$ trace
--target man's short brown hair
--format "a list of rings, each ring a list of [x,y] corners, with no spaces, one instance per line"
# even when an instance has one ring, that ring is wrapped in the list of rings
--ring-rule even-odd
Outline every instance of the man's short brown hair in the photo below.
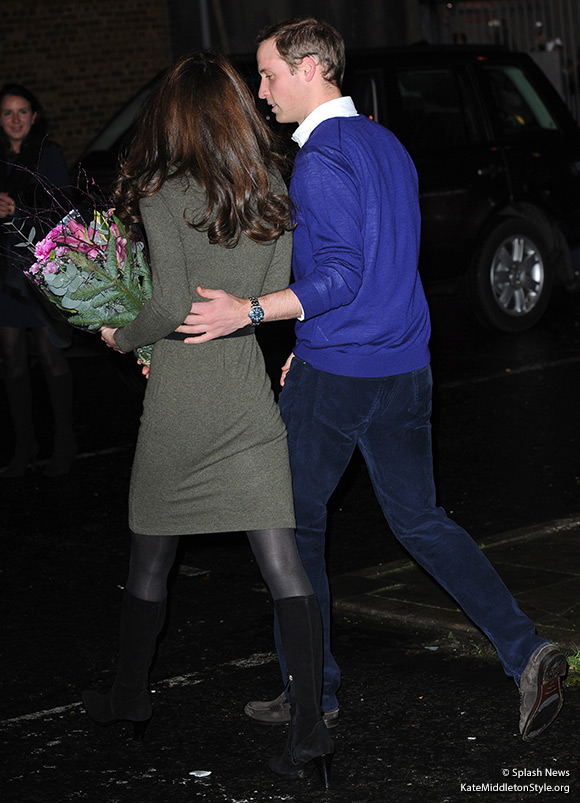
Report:
[[[261,43],[269,39],[274,39],[281,59],[286,62],[293,73],[304,57],[315,57],[322,66],[324,78],[340,89],[345,69],[345,51],[344,40],[337,30],[327,23],[319,21],[311,17],[296,17],[263,29],[258,35],[257,42]]]

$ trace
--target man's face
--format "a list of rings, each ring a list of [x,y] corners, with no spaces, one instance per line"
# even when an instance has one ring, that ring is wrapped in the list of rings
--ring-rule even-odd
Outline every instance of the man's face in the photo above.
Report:
[[[258,70],[261,76],[261,82],[259,90],[259,97],[266,100],[270,104],[278,122],[283,123],[302,123],[308,114],[307,108],[308,100],[302,73],[299,67],[293,74],[288,65],[280,58],[274,39],[268,39],[260,44],[257,51]]]

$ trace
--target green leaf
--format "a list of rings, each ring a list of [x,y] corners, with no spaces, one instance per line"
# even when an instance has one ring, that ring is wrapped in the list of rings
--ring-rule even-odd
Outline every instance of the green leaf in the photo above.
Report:
[[[60,297],[64,296],[67,292],[67,287],[65,286],[52,286],[51,284],[50,290],[50,294],[53,294],[56,296]],[[50,295],[48,296],[50,299]]]
[[[103,324],[102,323],[85,319],[85,317],[81,315],[71,315],[68,321],[68,323],[74,326],[92,331],[98,330]]]
[[[105,273],[113,279],[116,279],[118,275],[118,268],[116,254],[116,243],[115,239],[112,235],[107,243],[106,256],[104,266]]]
[[[72,300],[69,296],[65,296],[62,301],[62,308],[67,309],[75,310],[79,308],[81,302],[77,300],[78,301]]]
[[[82,277],[78,273],[71,281],[69,285],[69,294],[74,293],[82,284]]]
[[[108,303],[119,301],[119,294],[117,288],[111,287],[102,290],[93,297],[94,303],[100,306],[104,305]]]
[[[101,280],[94,279],[93,281],[82,283],[75,291],[70,293],[71,299],[87,300],[87,301],[95,298],[98,294],[110,289],[112,288],[110,282]]]
[[[67,256],[76,266],[84,270],[87,274],[104,275],[104,271],[95,263],[88,259],[86,255],[78,252],[70,251]]]

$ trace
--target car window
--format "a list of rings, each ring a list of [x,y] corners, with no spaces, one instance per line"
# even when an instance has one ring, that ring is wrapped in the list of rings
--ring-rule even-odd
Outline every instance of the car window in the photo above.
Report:
[[[500,136],[510,136],[517,135],[521,132],[534,129],[559,130],[559,126],[528,78],[520,67],[513,65],[489,65],[484,68],[484,72],[489,80],[492,99],[496,114],[495,124]]]
[[[401,105],[401,118],[397,132],[399,137],[411,153],[431,150],[454,149],[476,138],[476,125],[473,112],[463,98],[458,77],[452,70],[445,68],[435,69],[397,69],[397,84]]]
[[[386,122],[379,119],[378,108],[378,76],[374,74],[366,72],[358,72],[353,74],[347,74],[343,87],[343,93],[348,96],[352,97],[355,106],[358,112],[378,122]]]

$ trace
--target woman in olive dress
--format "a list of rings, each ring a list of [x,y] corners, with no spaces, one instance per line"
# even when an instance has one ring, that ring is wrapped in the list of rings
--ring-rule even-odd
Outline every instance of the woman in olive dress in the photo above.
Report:
[[[258,565],[274,599],[289,660],[293,720],[284,754],[269,761],[272,769],[285,778],[301,777],[310,766],[316,766],[326,787],[333,744],[321,719],[322,641],[319,607],[296,550],[291,482],[285,432],[250,319],[246,330],[190,349],[174,331],[187,314],[198,287],[223,286],[237,296],[256,297],[288,285],[291,253],[291,208],[272,147],[271,135],[241,77],[222,55],[196,52],[181,59],[162,80],[146,104],[116,186],[117,208],[132,232],[142,223],[149,248],[154,294],[133,322],[122,328],[103,328],[102,337],[108,345],[124,353],[151,342],[154,346],[130,486],[131,558],[122,607],[119,665],[111,692],[103,695],[90,691],[83,694],[85,709],[96,722],[104,725],[120,719],[132,721],[139,738],[151,716],[147,673],[164,620],[168,574],[173,564],[181,534],[246,531]]]

